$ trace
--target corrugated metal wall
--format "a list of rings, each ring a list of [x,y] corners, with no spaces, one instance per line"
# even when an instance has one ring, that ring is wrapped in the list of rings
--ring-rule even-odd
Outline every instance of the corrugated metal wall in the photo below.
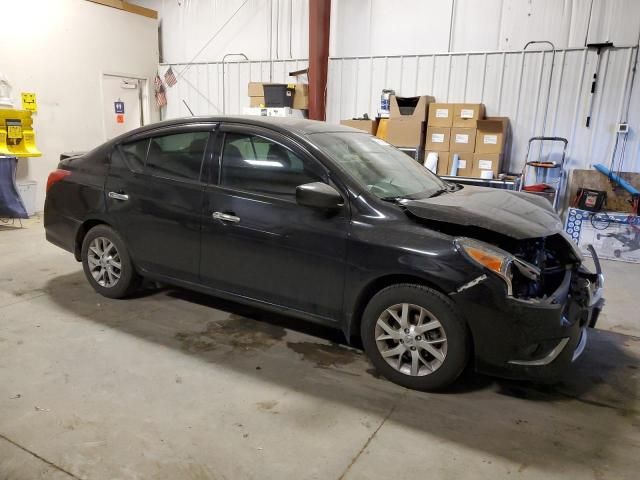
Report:
[[[569,141],[568,168],[587,168],[594,163],[609,164],[615,140],[615,126],[624,116],[637,47],[605,49],[601,55],[600,80],[595,98],[591,126],[585,127],[592,77],[598,57],[594,50],[572,49],[556,51],[550,89],[548,85],[553,56],[551,52],[532,51],[453,53],[413,56],[332,58],[330,62],[327,101],[327,120],[333,122],[363,114],[375,115],[378,109],[380,92],[384,88],[392,88],[401,96],[428,94],[443,102],[485,103],[488,116],[510,116],[512,131],[512,147],[507,169],[515,173],[522,168],[528,137],[541,134],[567,137]],[[637,131],[633,130],[629,136],[623,170],[640,171],[640,143]],[[629,114],[634,130],[640,123],[640,74],[635,83]],[[544,114],[548,97],[549,105],[546,127],[543,132]]]
[[[366,113],[376,115],[381,88],[393,88],[401,95],[432,94],[440,101],[483,102],[489,115],[509,116],[512,122],[513,146],[507,169],[519,172],[523,161],[525,144],[530,136],[542,133],[545,106],[549,98],[549,112],[544,133],[567,137],[569,141],[569,168],[586,167],[593,163],[609,163],[615,141],[615,126],[624,116],[640,28],[640,0],[405,0],[351,0],[332,3],[331,58],[327,100],[328,122]],[[267,52],[269,39],[266,29],[256,36],[248,17],[269,21],[269,12],[277,12],[271,23],[283,27],[273,38],[289,39],[288,31],[296,24],[294,51],[305,53],[306,24],[298,13],[289,20],[294,3],[252,0],[238,18],[234,36],[214,42],[199,58],[210,58],[229,51],[230,42],[247,48],[251,62],[228,63],[223,80],[221,62],[191,65],[175,87],[168,89],[168,105],[164,118],[190,115],[182,100],[197,114],[241,113],[248,104],[246,83],[252,81],[294,81],[287,72],[307,66],[307,60],[253,60],[251,52]],[[153,0],[162,4],[163,37],[170,44],[182,45],[188,59],[208,36],[206,23],[217,14],[218,20],[241,5],[240,0],[216,4],[194,0],[185,8],[166,0]],[[628,120],[631,126],[623,169],[629,171],[640,171],[640,75],[636,75]],[[582,47],[587,42],[600,42],[610,40],[619,47],[602,52],[600,78],[591,127],[585,127],[591,82],[598,55]],[[550,39],[560,48],[555,57],[550,96],[546,94],[551,68],[551,53],[516,51],[531,39]],[[294,1],[296,10],[306,11],[307,0]],[[191,26],[194,21],[201,30],[197,39]],[[175,63],[174,70],[179,74],[186,66]],[[465,54],[462,50],[481,50]]]
[[[244,108],[249,106],[248,93],[248,82],[270,82],[295,83],[296,79],[288,75],[290,72],[306,68],[308,64],[308,59],[290,59],[271,62],[267,60],[261,61],[230,61],[224,64],[224,76],[222,62],[186,64],[162,64],[159,69],[161,77],[170,65],[178,78],[177,84],[173,87],[167,89],[167,98],[168,104],[163,114],[163,119],[167,119],[187,116],[191,115],[184,103],[185,101],[195,115],[241,114]]]
[[[618,122],[626,116],[627,102],[637,48],[616,48],[602,51],[600,80],[594,102],[591,127],[585,126],[590,97],[591,79],[598,57],[594,50],[580,49],[558,50],[555,55],[550,94],[547,89],[553,53],[540,51],[488,52],[442,54],[402,57],[330,58],[327,97],[327,121],[333,122],[367,113],[374,116],[378,109],[380,92],[384,88],[393,88],[400,95],[409,96],[427,94],[435,96],[438,101],[485,103],[488,116],[508,116],[511,120],[512,142],[505,169],[518,173],[522,167],[528,138],[535,135],[554,135],[569,139],[568,168],[589,168],[594,163],[610,164],[616,138],[615,129]],[[187,103],[195,115],[238,114],[248,105],[247,83],[253,81],[294,82],[287,72],[307,67],[307,59],[273,61],[273,68],[269,61],[231,62],[225,64],[224,89],[226,93],[223,100],[222,63],[192,64],[173,88],[167,88],[168,105],[163,117],[172,118],[191,115],[183,102]],[[640,171],[640,138],[636,129],[640,122],[640,75],[636,75],[628,119],[632,129],[628,137],[622,169],[626,171]],[[544,113],[548,97],[549,103],[546,126],[543,132]],[[173,68],[177,75],[186,67],[182,64],[174,64]],[[161,75],[168,66],[161,66]]]
[[[558,49],[581,48],[587,43],[610,41],[617,46],[637,46],[640,29],[640,2],[636,0],[375,0],[340,0],[332,3],[331,57],[358,56],[415,55],[449,52],[482,51],[509,51],[521,49],[530,40],[544,39],[552,41]]]
[[[329,63],[329,81],[327,89],[327,121],[337,123],[342,119],[364,114],[375,115],[378,109],[380,92],[384,88],[393,88],[399,95],[408,96],[428,94],[443,102],[480,102],[486,105],[488,116],[505,116],[511,118],[512,142],[505,169],[518,173],[523,164],[527,141],[531,136],[544,134],[566,137],[569,141],[567,168],[589,168],[594,163],[610,164],[616,138],[615,127],[626,116],[627,102],[637,48],[617,48],[602,51],[600,80],[594,102],[591,127],[585,127],[592,76],[598,57],[594,50],[582,49],[558,50],[555,55],[550,95],[548,85],[552,56],[551,52],[535,51],[459,53],[396,57],[332,58]],[[195,115],[238,114],[248,105],[247,83],[256,81],[294,82],[287,72],[307,67],[307,59],[274,61],[272,68],[269,61],[231,62],[225,64],[224,87],[226,94],[223,101],[222,62],[191,65],[173,88],[167,88],[168,105],[163,118],[173,118],[191,115],[183,102],[187,103]],[[640,138],[636,129],[640,122],[640,75],[636,75],[628,120],[631,125],[622,170],[640,172]],[[173,68],[177,75],[186,67],[182,64],[174,64]],[[543,130],[544,114],[548,97],[549,103],[546,126]],[[160,68],[162,74],[168,65]]]

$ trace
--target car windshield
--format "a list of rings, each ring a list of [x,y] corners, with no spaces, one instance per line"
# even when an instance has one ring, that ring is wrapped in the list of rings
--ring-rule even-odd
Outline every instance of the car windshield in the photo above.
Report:
[[[438,177],[423,166],[398,149],[381,139],[372,136],[366,133],[350,132],[335,132],[333,133],[315,133],[308,135],[311,141],[336,162],[338,166],[359,184],[363,188],[382,199],[394,199],[401,198],[414,199],[428,197],[443,191],[447,188],[446,184]]]

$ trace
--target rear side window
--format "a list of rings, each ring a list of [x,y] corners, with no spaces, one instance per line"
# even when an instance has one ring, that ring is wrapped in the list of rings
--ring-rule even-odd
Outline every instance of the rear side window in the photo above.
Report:
[[[222,165],[221,184],[230,187],[242,190],[275,196],[285,199],[295,200],[296,187],[302,184],[323,181],[321,172],[318,166],[305,159],[300,158],[287,148],[275,142],[260,136],[230,133],[226,133],[222,155]]]
[[[121,145],[121,150],[127,165],[132,171],[139,173],[143,171],[149,140],[149,138],[137,141],[128,143]]]
[[[209,132],[187,132],[156,137],[152,138],[149,145],[146,163],[146,173],[156,176],[181,180],[199,181],[203,159],[209,137]]]

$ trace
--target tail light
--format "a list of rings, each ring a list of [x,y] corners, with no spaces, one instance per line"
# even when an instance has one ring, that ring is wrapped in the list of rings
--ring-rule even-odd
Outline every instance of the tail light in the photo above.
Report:
[[[47,193],[52,186],[52,185],[60,181],[71,174],[71,172],[67,170],[57,169],[49,174],[47,181],[46,189]]]

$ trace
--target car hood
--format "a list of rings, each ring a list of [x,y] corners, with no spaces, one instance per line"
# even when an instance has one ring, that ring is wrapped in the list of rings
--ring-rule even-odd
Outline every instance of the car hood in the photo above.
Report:
[[[413,215],[423,219],[465,226],[472,226],[494,231],[519,240],[528,238],[543,237],[562,232],[562,222],[546,199],[532,194],[481,187],[465,186],[457,191],[425,199],[404,201],[403,206]]]

